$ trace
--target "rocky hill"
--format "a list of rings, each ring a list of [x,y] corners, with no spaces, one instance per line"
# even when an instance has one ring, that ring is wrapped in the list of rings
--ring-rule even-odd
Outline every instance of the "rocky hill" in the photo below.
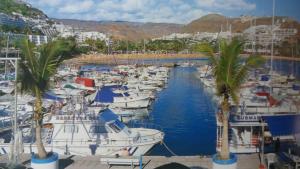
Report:
[[[140,23],[136,22],[114,21],[84,21],[80,20],[62,19],[55,19],[55,21],[60,22],[64,23],[62,24],[70,25],[76,28],[83,29],[89,31],[97,31],[110,34],[113,38],[118,39],[126,39],[135,41],[139,40],[152,38],[170,34],[176,32],[180,32],[183,26],[183,25],[179,24],[159,23]]]
[[[139,23],[135,22],[115,21],[84,21],[80,20],[60,19],[56,19],[56,21],[78,28],[90,31],[98,31],[110,34],[113,38],[120,39],[124,39],[136,41],[144,39],[159,37],[173,33],[185,33],[208,32],[218,32],[222,29],[224,31],[228,30],[230,24],[231,26],[232,32],[242,32],[246,29],[251,26],[250,20],[246,21],[240,19],[242,18],[228,18],[224,16],[217,14],[209,14],[197,19],[186,25],[177,24],[161,23]],[[298,33],[300,32],[299,25],[300,25],[297,21],[290,19],[286,17],[275,17],[275,21],[282,23],[284,20],[283,27],[298,28]],[[272,17],[258,17],[251,23],[258,25],[272,25]]]
[[[228,18],[224,16],[217,14],[209,14],[191,22],[187,25],[167,23],[140,23],[136,22],[116,21],[87,21],[68,19],[52,19],[58,22],[62,22],[64,24],[73,26],[75,28],[82,29],[88,31],[97,31],[105,33],[116,39],[124,39],[128,40],[137,41],[144,39],[149,39],[171,34],[174,33],[185,33],[208,32],[218,32],[222,29],[224,31],[228,30],[230,24],[232,32],[242,32],[246,29],[251,25],[250,20],[243,20],[240,18]],[[19,13],[27,17],[32,18],[48,18],[41,10],[34,8],[30,5],[26,3],[22,0],[0,0],[0,13],[5,13],[10,15],[15,13]],[[297,28],[298,30],[298,37],[300,37],[300,24],[296,21],[286,17],[276,17],[274,21],[282,23],[282,27]],[[269,25],[273,22],[271,17],[259,17],[251,24],[262,25]]]
[[[232,32],[243,32],[243,31],[251,26],[251,22],[250,20],[246,21],[242,21],[241,18],[228,18],[224,16],[217,14],[210,14],[193,21],[182,28],[182,32],[192,33],[201,32],[218,32],[222,29],[224,31],[228,30],[230,26],[228,25],[231,25]],[[283,17],[277,16],[275,18],[275,22],[284,23],[281,25],[285,25],[285,27],[296,28],[300,27],[298,22],[287,17]],[[254,20],[252,20],[252,25],[271,25],[272,23],[272,17],[259,17]]]

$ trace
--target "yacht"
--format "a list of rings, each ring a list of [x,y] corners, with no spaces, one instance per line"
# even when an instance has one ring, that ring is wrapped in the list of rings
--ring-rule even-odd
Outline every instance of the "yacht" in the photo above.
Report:
[[[100,89],[95,97],[95,102],[106,104],[113,108],[124,108],[128,109],[139,108],[146,108],[150,106],[151,102],[151,97],[143,95],[141,96],[136,96],[138,95],[132,96],[127,93],[120,93],[112,92],[116,89],[118,89],[122,87],[119,85],[114,85],[112,86],[104,86]]]
[[[85,156],[90,155],[105,155],[109,156],[116,155],[123,156],[121,155],[137,156],[146,154],[153,146],[163,141],[164,133],[157,129],[152,129],[140,127],[141,128],[129,128],[119,120],[117,115],[113,113],[110,109],[106,109],[97,114],[78,114],[72,113],[68,114],[64,113],[63,114],[57,113],[53,115],[49,115],[48,121],[44,121],[42,133],[42,137],[44,145],[47,151],[53,151],[62,154],[68,154]],[[35,140],[32,136],[34,135],[34,131],[29,128],[23,128],[22,131],[23,147],[25,153],[38,152],[35,143],[34,145]],[[0,144],[0,149],[5,150],[5,152],[9,152],[9,140],[3,140]]]

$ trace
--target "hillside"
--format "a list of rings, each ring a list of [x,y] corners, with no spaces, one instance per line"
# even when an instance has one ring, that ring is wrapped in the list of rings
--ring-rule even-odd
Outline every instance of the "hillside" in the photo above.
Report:
[[[250,21],[243,21],[239,18],[228,18],[224,16],[217,14],[209,14],[197,19],[186,25],[177,24],[161,23],[140,23],[136,22],[114,21],[87,21],[67,19],[55,19],[56,21],[61,22],[67,25],[70,25],[76,28],[83,29],[89,31],[98,31],[110,34],[113,38],[118,39],[125,39],[135,41],[152,38],[160,37],[164,35],[168,35],[174,33],[185,33],[208,32],[219,32],[222,28],[225,32],[231,24],[232,32],[242,32],[246,29],[251,25]],[[298,28],[298,34],[300,31],[298,22],[293,20],[286,17],[275,17],[275,21],[282,22],[282,20],[287,20],[283,25],[286,27]],[[256,25],[271,25],[272,21],[272,17],[260,17],[255,20]]]
[[[219,32],[222,26],[224,32],[225,31],[227,30],[227,26],[231,25],[232,31],[233,32],[242,32],[246,29],[251,25],[250,21],[246,21],[244,22],[239,18],[228,18],[224,16],[217,14],[209,14],[191,22],[183,27],[181,31],[189,33],[204,32]],[[282,24],[287,26],[285,27],[292,27],[290,26],[298,27],[299,23],[290,19],[287,19],[287,17],[283,17],[277,16],[275,18],[275,22],[282,22],[282,20],[286,20],[286,23]],[[270,17],[260,17],[253,21],[253,24],[260,25],[271,25],[272,23],[272,18]]]
[[[21,0],[0,0],[0,13],[4,13],[10,15],[14,13],[19,13],[23,15],[24,16],[32,18],[37,18],[37,17],[41,18],[45,18],[47,17],[41,10],[34,8],[27,4],[22,2]]]
[[[55,19],[55,21],[62,22],[63,24],[70,25],[76,28],[83,29],[89,31],[97,31],[110,34],[113,38],[120,39],[127,39],[135,41],[157,37],[158,37],[176,32],[180,32],[183,25],[178,24],[160,23],[141,23],[135,22],[113,21],[87,21],[67,19]]]
[[[185,32],[189,33],[202,32],[219,32],[221,29],[221,25],[225,25],[223,27],[225,26],[227,22],[226,17],[223,16],[218,14],[209,14],[211,15],[206,15],[196,20],[195,20],[188,24],[183,27],[182,31]]]
[[[230,24],[233,32],[242,32],[246,29],[251,25],[250,20],[246,21],[242,21],[241,18],[228,18],[224,16],[217,14],[208,14],[198,19],[193,21],[186,25],[169,23],[141,23],[137,22],[115,21],[88,21],[69,19],[52,19],[57,22],[61,22],[66,25],[69,25],[75,28],[80,29],[87,31],[97,31],[109,34],[112,38],[117,39],[124,39],[134,41],[138,41],[144,39],[150,39],[160,37],[174,33],[185,33],[208,32],[218,32],[222,29],[224,31],[228,30]],[[5,13],[10,15],[14,13],[19,13],[30,18],[48,18],[41,10],[34,8],[20,0],[0,0],[0,13]],[[275,17],[275,22],[285,20],[283,27],[296,28],[298,29],[298,37],[300,37],[300,25],[297,21],[290,19],[286,17]],[[255,21],[255,25],[270,25],[272,21],[272,17],[258,17]]]

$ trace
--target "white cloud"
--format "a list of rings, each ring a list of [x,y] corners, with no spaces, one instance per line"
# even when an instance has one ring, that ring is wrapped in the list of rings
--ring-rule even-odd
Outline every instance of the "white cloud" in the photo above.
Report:
[[[223,10],[233,11],[252,10],[256,8],[255,4],[247,2],[247,0],[28,0],[32,5],[41,9],[46,12],[47,15],[51,17],[62,18],[92,20],[121,20],[145,22],[164,22],[187,23],[204,15],[210,13],[212,11],[222,13]]]
[[[227,10],[254,10],[256,7],[256,5],[252,3],[247,2],[244,0],[195,0],[195,1],[198,6],[199,7],[203,7],[212,9],[213,8]]]
[[[67,3],[63,6],[58,9],[58,12],[63,13],[81,13],[89,11],[94,4],[95,3],[91,0],[89,0],[85,1],[72,3]]]

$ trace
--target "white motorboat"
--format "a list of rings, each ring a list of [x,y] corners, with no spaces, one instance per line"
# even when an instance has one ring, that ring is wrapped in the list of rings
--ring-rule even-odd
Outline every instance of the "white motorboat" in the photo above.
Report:
[[[112,92],[116,89],[118,89],[122,86],[103,86],[98,92],[96,96],[94,101],[97,102],[109,105],[114,108],[145,108],[149,107],[151,102],[151,98],[147,96],[131,96],[127,93],[122,93],[122,94]]]
[[[15,88],[13,83],[10,81],[0,81],[0,91],[6,94],[9,94],[13,92]]]
[[[137,156],[146,154],[154,145],[163,141],[164,133],[156,129],[142,128],[129,128],[118,120],[118,116],[114,114],[111,110],[107,109],[105,111],[101,112],[99,116],[96,114],[77,114],[73,113],[67,114],[58,114],[52,115],[49,121],[44,123],[42,136],[44,145],[47,151],[53,151],[62,154],[83,155],[81,156],[94,155],[112,155]],[[36,146],[32,137],[33,132],[29,132],[29,128],[23,128],[23,145],[25,153],[37,152]],[[0,148],[6,152],[9,152],[9,142],[0,143]]]

